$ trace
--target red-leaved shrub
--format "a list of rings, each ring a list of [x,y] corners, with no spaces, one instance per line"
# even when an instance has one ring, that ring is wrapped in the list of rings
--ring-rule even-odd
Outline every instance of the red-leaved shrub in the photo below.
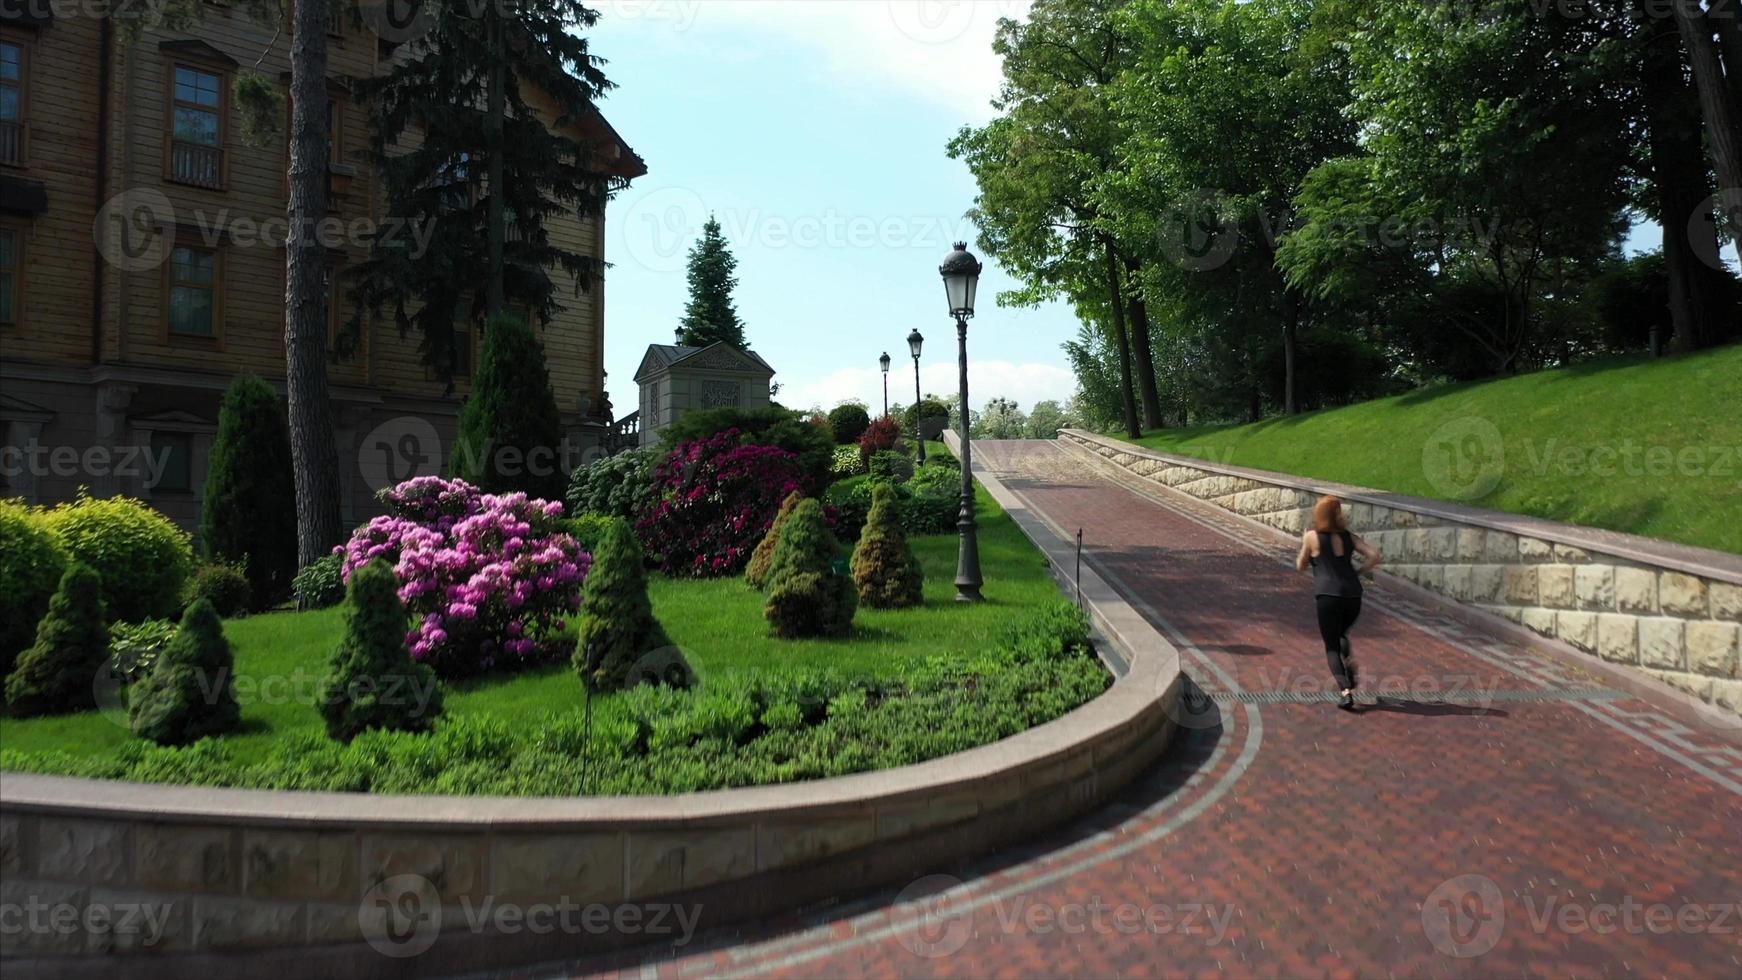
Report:
[[[880,451],[895,450],[902,436],[900,425],[891,417],[887,415],[873,421],[860,437],[858,442],[860,449],[862,463],[867,465],[874,454]]]
[[[652,561],[665,573],[703,578],[741,573],[752,552],[773,521],[785,496],[802,488],[804,471],[798,455],[773,446],[739,445],[740,432],[730,428],[708,438],[679,444],[654,470],[659,500],[636,521],[636,532]]]

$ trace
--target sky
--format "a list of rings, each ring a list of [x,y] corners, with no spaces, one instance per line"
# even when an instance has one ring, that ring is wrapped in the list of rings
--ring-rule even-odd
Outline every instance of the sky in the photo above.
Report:
[[[589,37],[616,88],[600,105],[616,129],[646,161],[650,172],[617,196],[606,210],[606,359],[609,393],[618,416],[633,411],[639,398],[632,378],[648,343],[671,343],[686,301],[685,257],[710,213],[718,218],[739,262],[736,301],[751,347],[775,368],[781,404],[827,409],[849,398],[882,408],[880,354],[891,354],[890,401],[906,405],[913,399],[913,367],[904,338],[916,327],[926,338],[920,376],[925,393],[952,394],[956,388],[955,339],[937,266],[956,239],[974,243],[974,229],[964,216],[973,203],[975,184],[965,165],[946,156],[945,145],[961,126],[989,120],[1000,68],[990,46],[998,17],[1024,15],[1027,0],[594,0],[603,17]],[[1026,410],[1040,399],[1068,399],[1075,387],[1059,344],[1075,335],[1078,323],[1068,305],[1000,310],[992,297],[1016,283],[988,260],[969,334],[971,401],[977,406],[996,396],[1014,398]]]

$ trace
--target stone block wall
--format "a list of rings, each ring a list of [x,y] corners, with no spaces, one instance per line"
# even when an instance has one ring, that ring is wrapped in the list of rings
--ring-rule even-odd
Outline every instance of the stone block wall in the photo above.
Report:
[[[1686,558],[1697,549],[1675,546],[1677,568],[1642,555],[1642,538],[1626,542],[1626,556],[1601,551],[1601,546],[1624,536],[1526,518],[1231,467],[1158,453],[1074,429],[1060,433],[1061,445],[1146,481],[1176,490],[1293,535],[1309,527],[1311,507],[1322,493],[1336,493],[1346,500],[1350,526],[1384,553],[1386,571],[1437,593],[1501,617],[1612,663],[1626,665],[1728,711],[1742,714],[1742,559],[1712,551]]]

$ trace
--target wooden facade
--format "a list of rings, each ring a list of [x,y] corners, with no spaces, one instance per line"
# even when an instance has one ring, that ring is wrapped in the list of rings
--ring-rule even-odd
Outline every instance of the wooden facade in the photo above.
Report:
[[[0,16],[0,413],[6,456],[0,469],[0,494],[46,503],[69,498],[80,488],[141,496],[190,527],[197,519],[205,460],[222,391],[240,371],[281,383],[284,376],[284,228],[287,150],[283,131],[271,146],[245,143],[231,90],[236,73],[245,68],[288,83],[289,33],[251,21],[238,7],[206,2],[199,23],[178,33],[150,30],[126,41],[112,23],[94,16]],[[401,337],[393,323],[367,322],[354,355],[330,364],[347,519],[369,514],[379,475],[360,465],[370,434],[414,418],[448,441],[467,389],[465,377],[450,387],[423,366],[416,336]],[[378,72],[393,49],[347,20],[329,37],[329,83],[334,111],[330,215],[335,225],[330,319],[336,325],[351,317],[343,271],[367,255],[363,229],[379,214],[378,190],[368,158],[367,111],[351,98],[349,80]],[[575,448],[595,444],[605,431],[603,282],[578,293],[556,273],[562,312],[541,330],[553,386]],[[149,449],[172,460],[168,479],[90,460],[91,447]],[[551,225],[552,238],[576,252],[603,256],[603,220],[572,218]],[[605,141],[619,182],[646,172],[641,162],[600,116],[585,135]],[[71,448],[81,459],[71,467],[44,461]]]

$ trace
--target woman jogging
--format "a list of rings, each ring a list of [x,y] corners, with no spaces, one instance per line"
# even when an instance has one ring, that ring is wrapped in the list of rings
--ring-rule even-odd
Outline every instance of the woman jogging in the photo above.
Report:
[[[1382,553],[1348,530],[1347,519],[1338,496],[1325,495],[1319,500],[1313,510],[1312,529],[1304,533],[1296,564],[1298,569],[1313,568],[1318,621],[1331,671],[1341,690],[1340,708],[1354,711],[1353,692],[1357,685],[1356,669],[1348,633],[1360,614],[1363,588],[1352,556],[1358,552],[1367,561],[1362,571],[1370,573],[1382,563]]]

